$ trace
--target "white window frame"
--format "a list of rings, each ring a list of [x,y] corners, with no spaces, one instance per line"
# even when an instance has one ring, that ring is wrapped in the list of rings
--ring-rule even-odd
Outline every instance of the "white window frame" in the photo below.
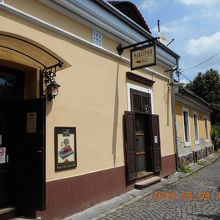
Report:
[[[132,89],[146,93],[150,94],[151,96],[151,106],[152,114],[154,114],[153,101],[153,90],[148,88],[149,87],[144,87],[129,83],[127,83],[127,93],[128,107],[128,111],[131,111],[131,100],[130,95],[131,91],[130,93],[131,89]]]
[[[193,112],[193,120],[194,130],[195,144],[200,144],[199,137],[199,133],[198,118],[198,113],[194,111]],[[194,116],[196,116],[197,126],[195,124]],[[198,139],[196,139],[196,128],[197,130]]]
[[[205,138],[206,142],[209,142],[209,134],[208,129],[209,131],[208,126],[208,119],[207,115],[204,115],[204,120],[205,134]],[[207,128],[206,125],[206,121],[207,123]],[[207,137],[208,137],[208,138],[207,139]]]
[[[183,127],[184,141],[184,145],[188,147],[191,146],[191,142],[190,127],[190,122],[189,118],[190,120],[189,115],[189,109],[185,107],[182,107],[182,111],[183,123]],[[188,116],[188,137],[189,141],[186,141],[185,135],[185,131],[184,116],[184,112],[187,112]]]

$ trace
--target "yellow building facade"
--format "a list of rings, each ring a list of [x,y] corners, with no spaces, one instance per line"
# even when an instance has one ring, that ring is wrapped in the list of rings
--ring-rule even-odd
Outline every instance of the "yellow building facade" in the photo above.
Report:
[[[6,215],[14,217],[19,213],[30,217],[40,217],[45,220],[61,219],[95,204],[118,195],[132,189],[138,179],[142,179],[150,173],[161,177],[165,177],[175,172],[176,168],[175,153],[175,145],[172,109],[172,97],[170,86],[172,69],[177,66],[179,56],[156,39],[156,65],[131,72],[129,50],[125,50],[123,54],[119,55],[117,49],[119,43],[125,46],[153,38],[149,31],[137,24],[111,5],[105,1],[68,1],[46,0],[42,1],[32,0],[30,5],[30,0],[0,0],[0,103],[1,107],[0,148],[2,153],[0,166],[1,172],[1,185],[5,190],[0,195],[0,208],[15,207]]]
[[[211,130],[211,126],[210,117],[211,112],[210,105],[202,99],[195,95],[190,91],[182,87],[180,87],[178,91],[175,95],[176,103],[175,105],[176,109],[176,123],[177,143],[177,147],[179,162],[180,167],[190,163],[197,162],[197,160],[207,156],[213,152],[213,147],[210,134]]]

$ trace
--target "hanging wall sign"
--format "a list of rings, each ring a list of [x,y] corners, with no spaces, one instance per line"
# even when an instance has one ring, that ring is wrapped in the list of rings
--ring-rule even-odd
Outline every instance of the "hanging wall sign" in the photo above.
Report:
[[[134,48],[135,49],[130,50],[131,68],[131,70],[141,69],[142,68],[150,66],[156,65],[156,48],[155,43],[153,43],[146,45],[146,46]]]
[[[57,171],[64,170],[76,167],[77,166],[76,155],[76,128],[74,127],[55,127],[55,170]]]

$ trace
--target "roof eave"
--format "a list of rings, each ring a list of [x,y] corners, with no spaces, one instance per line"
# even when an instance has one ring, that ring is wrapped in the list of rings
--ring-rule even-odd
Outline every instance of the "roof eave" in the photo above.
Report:
[[[108,10],[115,14],[118,17],[130,25],[134,28],[139,32],[147,37],[147,38],[152,39],[153,37],[152,35],[143,28],[128,17],[125,15],[120,11],[109,3],[107,1],[103,0],[93,0],[95,1],[99,4],[106,8]],[[157,39],[156,43],[157,45],[166,51],[173,56],[178,60],[180,59],[180,55],[179,55],[173,51],[165,45],[159,41]]]

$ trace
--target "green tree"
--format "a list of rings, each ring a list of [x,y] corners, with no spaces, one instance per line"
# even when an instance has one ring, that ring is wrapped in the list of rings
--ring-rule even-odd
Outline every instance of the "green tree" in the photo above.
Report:
[[[215,123],[220,122],[220,77],[217,70],[211,69],[203,73],[199,72],[193,81],[192,81],[188,84],[187,84],[186,88],[190,90],[195,94],[203,99],[210,104],[212,109],[213,109],[213,114],[211,115],[211,119],[212,123]]]

